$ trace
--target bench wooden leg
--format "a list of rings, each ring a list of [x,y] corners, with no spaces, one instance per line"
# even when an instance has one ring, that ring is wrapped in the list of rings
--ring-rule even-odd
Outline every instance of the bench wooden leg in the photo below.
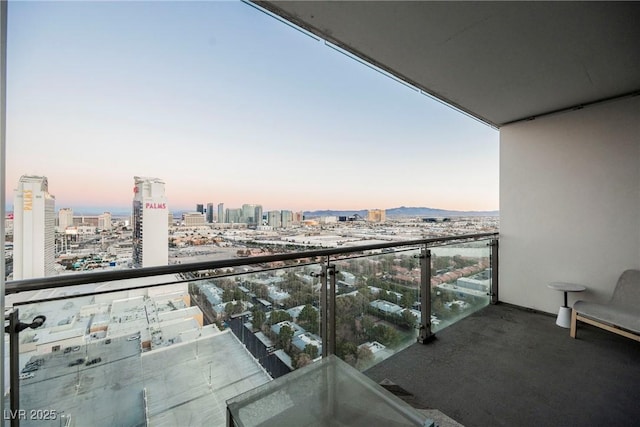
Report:
[[[575,339],[576,338],[577,330],[577,314],[576,310],[572,309],[571,321],[570,330],[570,337],[574,338]]]

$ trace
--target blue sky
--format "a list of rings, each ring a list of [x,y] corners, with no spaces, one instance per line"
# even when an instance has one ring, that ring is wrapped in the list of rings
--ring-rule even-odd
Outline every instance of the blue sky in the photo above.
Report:
[[[238,207],[244,203],[260,203],[267,210],[364,209],[418,206],[467,210],[498,210],[498,132],[395,81],[241,2],[11,2],[9,6],[7,96],[7,201],[10,211],[15,185],[22,174],[46,175],[58,208],[127,210],[132,201],[133,175],[163,178],[171,210],[195,209],[195,203],[224,202],[226,207]]]

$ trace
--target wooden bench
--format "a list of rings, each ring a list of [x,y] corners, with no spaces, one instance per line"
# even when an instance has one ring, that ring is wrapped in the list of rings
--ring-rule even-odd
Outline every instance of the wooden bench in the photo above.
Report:
[[[599,303],[584,301],[578,301],[574,303],[572,312],[570,334],[571,338],[576,338],[578,320],[640,342],[640,270],[625,270],[618,280],[613,294],[609,303]]]

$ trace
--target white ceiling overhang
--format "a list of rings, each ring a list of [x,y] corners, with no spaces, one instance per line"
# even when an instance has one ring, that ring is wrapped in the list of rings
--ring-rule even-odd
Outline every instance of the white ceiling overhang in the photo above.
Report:
[[[256,1],[258,5],[303,28],[434,96],[496,127],[512,122],[640,92],[640,2],[516,2],[336,1]]]

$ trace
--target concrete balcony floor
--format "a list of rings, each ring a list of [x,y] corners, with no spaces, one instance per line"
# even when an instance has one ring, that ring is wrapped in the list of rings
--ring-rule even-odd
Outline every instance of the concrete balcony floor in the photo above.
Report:
[[[579,324],[577,339],[569,338],[569,330],[555,326],[555,317],[504,304],[485,308],[438,333],[435,340],[426,345],[415,344],[366,371],[366,375],[378,382],[386,378],[411,394],[406,400],[414,406],[423,409],[437,409],[467,427],[478,426],[630,426],[640,424],[640,343],[585,324]]]

